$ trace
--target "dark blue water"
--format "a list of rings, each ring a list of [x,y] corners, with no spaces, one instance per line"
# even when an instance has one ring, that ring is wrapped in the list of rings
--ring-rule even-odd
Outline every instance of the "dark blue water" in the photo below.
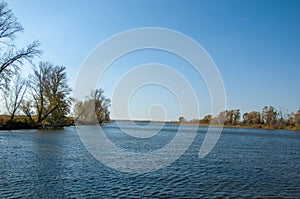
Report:
[[[279,130],[243,129],[224,129],[218,143],[209,155],[202,159],[198,159],[198,153],[206,131],[205,127],[200,128],[194,141],[185,154],[172,164],[158,171],[142,174],[132,174],[120,172],[105,166],[96,160],[85,148],[81,142],[75,127],[69,127],[64,129],[43,131],[35,130],[9,131],[0,131],[0,198],[14,198],[18,197],[37,198],[61,198],[130,197],[136,198],[145,197],[159,198],[164,197],[173,198],[226,197],[283,197],[300,198],[300,132]],[[136,139],[121,132],[114,123],[103,126],[108,137],[118,146],[136,152],[141,151],[146,152],[156,150],[172,140],[177,130],[177,125],[167,124],[159,134],[149,139]],[[194,127],[185,127],[187,133]]]

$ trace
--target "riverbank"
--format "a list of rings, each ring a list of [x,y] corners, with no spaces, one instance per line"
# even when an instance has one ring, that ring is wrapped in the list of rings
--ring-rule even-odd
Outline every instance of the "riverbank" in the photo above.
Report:
[[[27,116],[23,115],[21,115],[15,116],[13,122],[10,123],[10,116],[8,115],[0,115],[0,130],[12,130],[31,129],[43,129],[56,128],[60,128],[68,126],[73,126],[74,124],[74,119],[71,117],[67,117],[63,119],[65,120],[58,122],[60,123],[52,123],[45,122],[41,124],[32,123],[28,118]]]
[[[235,125],[230,125],[227,124],[223,125],[223,128],[235,128],[252,129],[260,129],[277,130],[285,130],[300,131],[300,127],[290,126],[271,126],[259,124],[255,125],[239,125],[241,124]],[[222,125],[215,124],[209,125],[211,124],[201,124],[185,122],[174,122],[174,123],[182,125],[193,126],[202,126],[209,127],[207,126],[221,127]]]
[[[32,129],[43,129],[60,128],[70,126],[75,126],[74,118],[72,117],[66,117],[62,122],[54,124],[44,123],[40,125],[33,124],[28,120],[27,116],[22,115],[16,116],[15,115],[14,121],[11,126],[10,128],[9,125],[10,116],[6,115],[0,115],[0,130],[11,130]],[[279,130],[285,130],[300,131],[300,127],[290,126],[269,126],[260,124],[252,125],[243,125],[239,124],[235,125],[230,125],[226,124],[222,126],[224,127],[222,128],[233,128],[254,129],[258,129]],[[192,122],[184,122],[170,121],[166,122],[162,121],[149,121],[145,120],[141,121],[137,120],[132,122],[146,122],[167,123],[171,123],[180,125],[193,126],[201,126],[206,127],[210,126],[221,127],[221,125],[215,124],[210,125],[208,124],[200,124]],[[109,122],[120,121],[132,121],[130,120],[112,120]],[[82,123],[81,125],[88,125],[90,124],[86,124]],[[105,123],[110,123],[108,122],[102,122]]]

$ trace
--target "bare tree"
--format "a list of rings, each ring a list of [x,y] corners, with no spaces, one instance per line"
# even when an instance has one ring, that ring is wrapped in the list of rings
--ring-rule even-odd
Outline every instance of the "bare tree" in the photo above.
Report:
[[[35,41],[30,44],[22,49],[18,49],[14,46],[13,42],[16,37],[16,33],[23,31],[23,27],[17,20],[12,11],[5,2],[1,1],[0,4],[0,45],[0,61],[0,90],[8,86],[11,77],[18,72],[19,68],[23,63],[25,61],[31,61],[34,57],[39,55],[42,52],[38,49],[39,47],[39,42]]]
[[[15,116],[15,115],[18,111],[22,102],[27,89],[27,81],[24,79],[19,76],[18,74],[12,82],[11,87],[10,89],[5,89],[4,94],[5,103],[6,107],[7,110],[10,115],[9,128],[13,127],[12,126],[13,120]]]
[[[38,50],[39,44],[39,42],[35,41],[26,47],[19,50],[14,50],[14,48],[12,48],[7,52],[2,55],[0,69],[0,74],[4,72],[6,70],[8,70],[8,67],[11,66],[15,69],[19,69],[19,65],[23,64],[23,61],[28,60],[26,61],[31,61],[32,59],[33,58],[41,53],[41,52],[42,51]]]
[[[24,31],[22,26],[17,20],[12,11],[4,1],[1,1],[0,4],[0,40],[8,40],[6,39],[12,40],[15,38],[15,34],[18,32]]]
[[[280,106],[279,105],[278,114],[278,120],[277,122],[280,127],[282,127],[286,125],[288,118],[288,110]]]

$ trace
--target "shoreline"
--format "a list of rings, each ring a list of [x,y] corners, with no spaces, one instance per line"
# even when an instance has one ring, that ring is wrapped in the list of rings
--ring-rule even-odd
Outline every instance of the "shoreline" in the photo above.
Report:
[[[288,127],[274,127],[265,125],[261,125],[261,124],[253,126],[241,125],[225,125],[211,124],[213,125],[207,124],[201,124],[185,122],[179,123],[181,122],[169,121],[161,121],[133,120],[112,120],[109,122],[103,122],[103,124],[107,124],[117,122],[115,121],[130,122],[145,122],[164,123],[168,123],[180,125],[191,126],[206,127],[210,126],[215,127],[232,128],[249,129],[256,129],[275,130],[281,130],[296,131],[300,131],[300,127],[286,126]],[[83,124],[77,125],[74,123],[56,126],[47,125],[39,126],[26,126],[24,129],[24,126],[20,128],[13,128],[11,129],[7,128],[0,128],[0,131],[11,130],[30,130],[35,129],[48,130],[73,126],[90,125],[88,124]]]
[[[283,130],[296,131],[300,131],[300,127],[294,127],[290,126],[279,128],[274,127],[265,125],[259,125],[258,127],[254,126],[238,125],[223,125],[223,128],[233,128],[250,129],[258,129],[275,130]],[[184,123],[174,122],[179,125],[194,126],[199,126],[206,127],[210,126],[215,127],[219,127],[222,125],[214,124],[211,125],[207,124],[200,124],[188,123]]]

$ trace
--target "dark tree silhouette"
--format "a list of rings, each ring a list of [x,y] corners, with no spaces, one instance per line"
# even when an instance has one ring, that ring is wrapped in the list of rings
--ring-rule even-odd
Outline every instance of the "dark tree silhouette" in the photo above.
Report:
[[[41,51],[39,49],[39,45],[40,45],[38,41],[34,41],[26,47],[19,49],[17,49],[13,43],[14,39],[16,38],[16,34],[23,31],[23,27],[17,20],[12,11],[5,2],[1,1],[0,4],[0,89],[6,86],[7,87],[10,80],[12,76],[18,72],[20,66],[26,61],[30,61],[36,56],[40,55]]]
[[[9,126],[9,130],[12,126],[12,125],[15,115],[18,111],[23,100],[25,93],[27,89],[27,81],[24,79],[19,76],[21,75],[17,75],[12,82],[10,89],[5,88],[4,93],[5,105],[7,110],[10,115]]]

